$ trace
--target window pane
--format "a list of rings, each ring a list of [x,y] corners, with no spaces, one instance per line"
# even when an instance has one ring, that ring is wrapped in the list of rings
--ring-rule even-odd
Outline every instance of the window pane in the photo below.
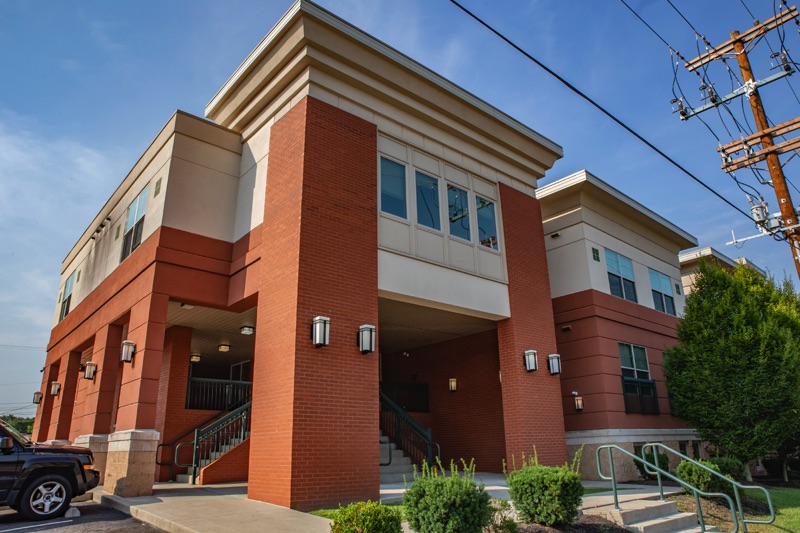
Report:
[[[623,278],[622,282],[624,290],[624,295],[625,299],[635,303],[637,302],[636,292],[635,288],[635,284],[633,281]]]
[[[608,272],[615,274],[619,276],[621,273],[619,265],[619,256],[614,252],[605,248],[605,253]]]
[[[626,368],[622,368],[622,375],[625,377],[636,378],[636,371],[632,369]]]
[[[416,179],[417,223],[437,230],[441,229],[439,201],[438,180],[434,178],[421,173],[417,171]]]
[[[470,241],[469,213],[468,208],[468,196],[467,192],[459,188],[452,186],[448,186],[448,204],[449,230],[451,235]]]
[[[70,296],[73,290],[75,278],[75,273],[73,272],[68,278],[65,283],[64,293],[64,297]]]
[[[652,290],[660,291],[661,284],[660,277],[659,273],[649,268],[649,277]]]
[[[614,296],[622,298],[623,297],[622,286],[622,281],[620,277],[609,272],[608,275],[610,289],[610,293]]]
[[[407,218],[406,203],[405,168],[403,165],[381,157],[381,211],[392,214],[402,218]]]
[[[674,302],[674,300],[672,296],[666,296],[664,297],[665,303],[665,312],[671,315],[675,316],[676,314]]]
[[[143,190],[140,194],[137,199],[136,217],[135,221],[137,222],[145,216],[147,201],[149,194],[149,183]]]
[[[623,343],[619,343],[618,346],[621,364],[621,367],[634,368],[633,358],[632,351],[632,346],[628,344]]]
[[[652,290],[652,293],[656,310],[661,312],[665,312],[663,298],[661,293],[656,290]]]
[[[639,370],[635,371],[635,377],[639,379],[649,380],[650,376],[649,371],[646,371]]]
[[[635,368],[639,370],[648,370],[648,365],[646,351],[644,347],[638,346],[633,346],[633,352],[634,356]]]
[[[497,236],[495,212],[494,203],[480,197],[476,196],[476,210],[479,235],[478,239],[481,245],[497,250],[499,248]]]
[[[635,279],[634,276],[632,262],[629,258],[619,255],[619,264],[620,272],[622,277],[632,281]]]

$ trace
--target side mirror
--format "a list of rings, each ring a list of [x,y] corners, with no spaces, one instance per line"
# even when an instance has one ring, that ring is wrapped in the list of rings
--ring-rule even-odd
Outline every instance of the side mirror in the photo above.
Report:
[[[0,438],[0,451],[9,451],[14,449],[14,444],[13,440],[9,437],[4,437]]]

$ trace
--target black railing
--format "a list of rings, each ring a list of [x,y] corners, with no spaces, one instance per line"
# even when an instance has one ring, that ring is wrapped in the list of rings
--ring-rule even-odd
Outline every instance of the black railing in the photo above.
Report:
[[[439,444],[432,442],[431,430],[423,426],[381,391],[380,396],[380,428],[382,432],[411,458],[412,463],[417,464],[426,463],[433,467],[435,457],[439,457],[440,453]],[[436,449],[436,456],[434,456],[434,445]]]
[[[186,409],[211,410],[228,410],[240,406],[249,400],[252,394],[252,382],[199,378],[190,378],[187,390]]]

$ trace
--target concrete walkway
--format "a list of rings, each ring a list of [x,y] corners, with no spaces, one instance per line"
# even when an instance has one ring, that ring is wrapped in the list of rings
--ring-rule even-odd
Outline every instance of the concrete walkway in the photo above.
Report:
[[[102,504],[119,510],[141,521],[170,533],[239,533],[273,531],[285,533],[328,533],[330,529],[330,520],[270,504],[247,499],[247,483],[239,483],[199,486],[180,483],[155,483],[153,496],[124,498],[106,493],[101,487],[94,489],[94,500]],[[596,509],[614,505],[609,482],[584,481],[584,486],[588,488],[609,488],[608,492],[598,493],[584,496],[582,509]],[[492,498],[509,499],[508,488],[503,474],[477,473],[475,478],[485,486]],[[619,492],[619,502],[658,497],[658,486],[624,484]],[[381,500],[385,503],[401,502],[405,486],[404,482],[381,485]],[[674,487],[665,487],[665,494],[681,490]]]

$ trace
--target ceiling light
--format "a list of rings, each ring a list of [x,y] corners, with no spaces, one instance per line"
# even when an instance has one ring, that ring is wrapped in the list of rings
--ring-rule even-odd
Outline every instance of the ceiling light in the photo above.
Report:
[[[251,326],[242,326],[240,329],[240,333],[244,335],[252,335],[254,332],[254,328]]]
[[[218,347],[218,351],[221,352],[225,353],[230,351],[230,345],[226,344],[220,344]]]

